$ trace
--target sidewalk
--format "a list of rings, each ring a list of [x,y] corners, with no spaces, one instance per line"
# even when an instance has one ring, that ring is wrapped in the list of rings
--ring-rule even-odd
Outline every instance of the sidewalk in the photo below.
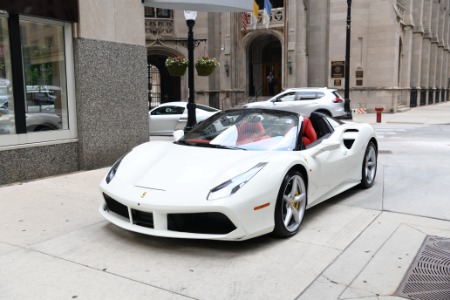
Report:
[[[423,124],[450,124],[450,102],[446,102],[438,104],[423,106],[416,107],[404,112],[394,113],[383,112],[382,114],[381,123],[400,123]],[[356,122],[376,123],[376,113],[367,113],[365,114],[353,114],[353,120]]]
[[[0,187],[0,299],[200,299],[402,299],[394,294],[427,235],[450,238],[450,223],[448,219],[440,219],[386,211],[382,199],[387,197],[383,179],[388,173],[380,163],[375,186],[368,190],[351,190],[307,211],[300,233],[289,239],[281,240],[266,236],[242,242],[226,242],[156,238],[125,231],[105,221],[97,211],[102,199],[98,186],[108,168],[70,174]],[[383,114],[382,123],[450,124],[450,102],[436,105],[416,108],[398,114]],[[354,114],[354,121],[376,123],[376,114]],[[446,186],[442,191],[435,191],[443,197],[449,197]],[[449,207],[435,207],[437,212]],[[150,139],[167,139],[152,136]]]

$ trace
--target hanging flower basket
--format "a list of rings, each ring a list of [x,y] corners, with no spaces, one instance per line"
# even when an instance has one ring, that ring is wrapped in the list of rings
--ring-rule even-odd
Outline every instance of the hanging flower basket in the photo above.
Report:
[[[196,61],[195,66],[198,75],[201,76],[208,76],[212,74],[216,67],[220,65],[216,58],[211,58],[204,56],[203,56]]]
[[[182,76],[185,74],[188,64],[188,59],[187,59],[183,57],[178,56],[176,57],[168,57],[165,62],[165,65],[168,71],[171,76]]]
[[[180,66],[174,65],[172,66],[170,66],[166,67],[171,77],[172,76],[183,76],[185,73],[187,68],[186,66],[178,65]]]

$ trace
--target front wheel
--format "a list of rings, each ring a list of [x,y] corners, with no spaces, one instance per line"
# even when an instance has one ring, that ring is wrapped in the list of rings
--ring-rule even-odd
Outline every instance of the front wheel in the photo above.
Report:
[[[366,149],[363,161],[362,168],[362,179],[360,185],[360,187],[367,189],[373,186],[375,180],[377,169],[377,149],[374,143],[370,141]]]
[[[293,170],[289,172],[284,178],[278,197],[275,210],[275,225],[274,234],[283,238],[289,237],[295,235],[298,231],[304,216],[307,198],[305,181],[302,174],[298,171]]]

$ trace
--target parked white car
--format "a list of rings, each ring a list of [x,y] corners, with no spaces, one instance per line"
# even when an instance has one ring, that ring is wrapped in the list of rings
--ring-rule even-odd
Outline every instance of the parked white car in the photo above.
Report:
[[[4,103],[8,102],[10,90],[11,88],[10,81],[3,78],[0,78],[0,105],[4,104]]]
[[[295,88],[289,89],[278,94],[269,100],[250,103],[244,105],[243,108],[261,108],[281,110],[296,112],[303,115],[308,116],[313,112],[319,112],[332,117],[339,118],[345,118],[344,100],[335,89],[323,88],[316,88],[308,87],[306,88]]]
[[[55,130],[62,129],[62,121],[61,116],[56,114],[42,113],[26,113],[26,122],[27,132],[33,132]],[[0,134],[9,134],[14,133],[15,129],[15,123],[14,114],[4,114],[0,113]]]
[[[187,102],[168,102],[170,103],[165,103],[149,111],[149,129],[150,135],[172,135],[175,130],[181,130],[185,128],[187,123]],[[203,121],[221,110],[205,105],[196,104],[196,119],[197,123]]]
[[[126,230],[159,237],[240,241],[273,232],[276,236],[285,238],[295,235],[299,230],[306,210],[354,186],[369,188],[373,186],[376,177],[378,146],[374,128],[369,124],[349,122],[345,123],[315,112],[308,118],[292,112],[260,109],[237,109],[220,112],[206,120],[184,135],[182,129],[174,133],[175,141],[150,141],[136,147],[116,162],[101,182],[100,187],[104,199],[99,208],[101,215],[110,222]]]

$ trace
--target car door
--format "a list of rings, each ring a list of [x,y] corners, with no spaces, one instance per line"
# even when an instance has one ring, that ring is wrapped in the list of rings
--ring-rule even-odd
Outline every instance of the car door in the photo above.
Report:
[[[269,108],[280,110],[293,111],[293,105],[296,92],[287,92],[278,96],[276,99],[272,100],[273,105],[271,106],[273,107],[266,107]]]
[[[310,173],[309,196],[309,204],[312,205],[316,204],[328,198],[330,194],[334,193],[342,186],[346,179],[348,148],[345,146],[343,136],[343,130],[337,129],[331,133],[324,136],[319,143],[303,151],[309,158],[307,159],[311,170],[314,171]],[[326,151],[321,152],[316,155],[317,151],[320,147],[328,147]],[[325,117],[324,121],[329,124]]]
[[[319,107],[319,103],[320,95],[315,91],[298,91],[300,92],[296,92],[292,106],[293,111],[303,115],[308,116]]]
[[[177,127],[180,122],[185,122],[186,116],[184,107],[176,106],[171,106],[167,105],[156,108],[150,112],[149,121],[149,128],[150,134],[155,134],[170,135]]]

